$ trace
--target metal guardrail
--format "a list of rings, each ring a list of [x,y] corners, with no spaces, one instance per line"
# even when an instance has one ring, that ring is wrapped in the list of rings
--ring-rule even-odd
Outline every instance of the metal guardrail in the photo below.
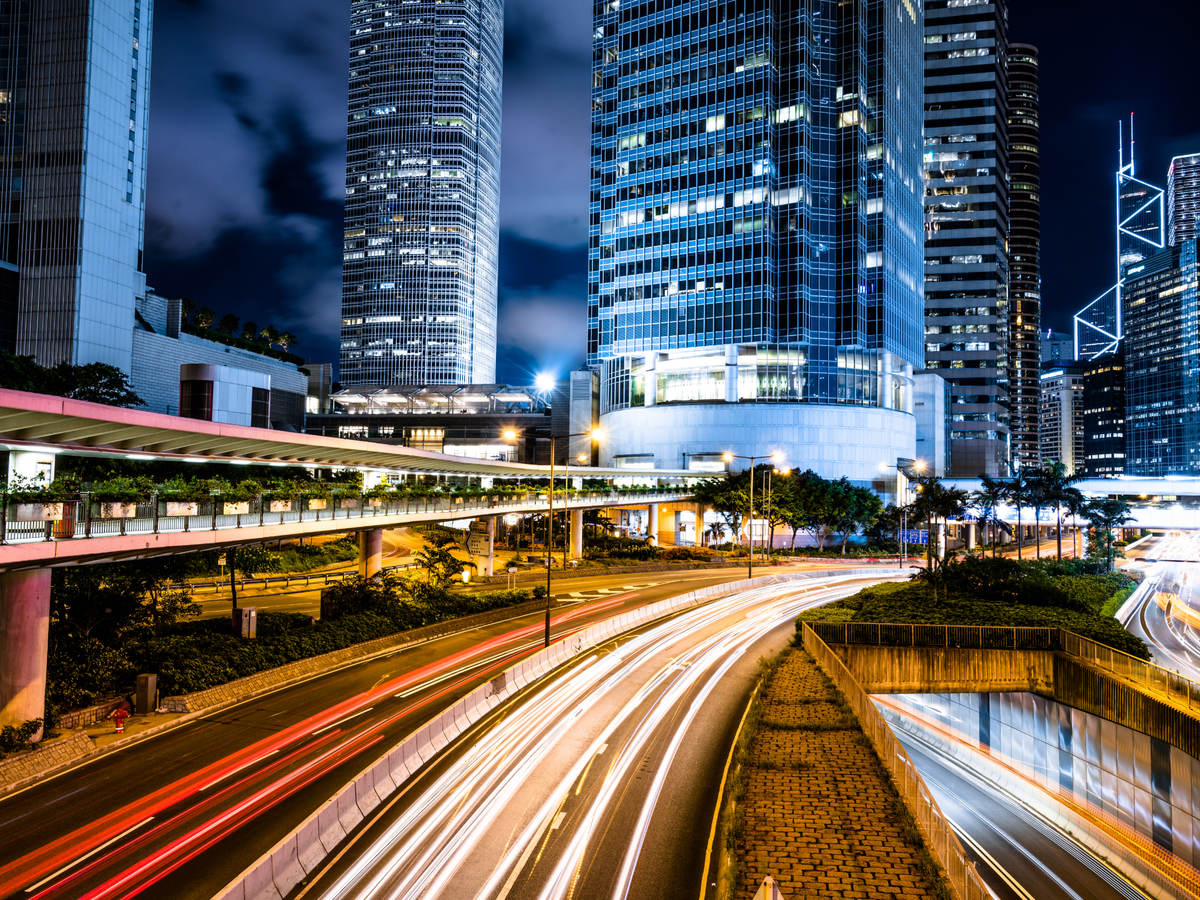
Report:
[[[546,492],[530,492],[523,494],[497,494],[474,497],[432,497],[374,501],[367,497],[327,500],[324,508],[314,509],[302,500],[293,500],[286,511],[270,511],[271,501],[258,498],[244,503],[241,513],[225,513],[228,504],[219,497],[198,501],[196,514],[167,516],[167,502],[154,496],[136,501],[130,517],[105,516],[103,507],[118,507],[124,504],[101,504],[86,496],[63,502],[53,521],[21,520],[14,516],[18,503],[0,504],[0,545],[131,535],[209,531],[318,522],[345,522],[347,529],[370,526],[371,519],[438,514],[448,518],[470,518],[483,514],[502,515],[511,512],[537,512],[546,505]],[[690,496],[686,491],[572,492],[555,498],[555,509],[577,509],[661,502],[675,502]]]
[[[886,646],[906,646],[926,648],[1031,650],[1063,650],[1059,629],[1050,627],[988,626],[954,626],[905,623],[827,622],[814,622],[808,624],[822,640],[829,643]]]
[[[1200,709],[1200,684],[1176,672],[1072,632],[1059,630],[1063,651],[1111,673],[1151,692],[1163,695],[1169,701],[1185,707],[1190,711]]]
[[[897,790],[919,826],[931,853],[942,867],[955,897],[959,900],[992,900],[993,896],[979,875],[974,864],[967,856],[958,838],[905,750],[859,683],[843,662],[809,623],[804,623],[802,633],[804,646],[839,689],[855,714],[893,780]]]

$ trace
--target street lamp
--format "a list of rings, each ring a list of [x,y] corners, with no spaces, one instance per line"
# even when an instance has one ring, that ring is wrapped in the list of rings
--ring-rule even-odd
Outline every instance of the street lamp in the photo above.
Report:
[[[750,464],[749,469],[749,533],[748,578],[752,578],[754,541],[753,540],[753,508],[754,466],[756,461],[763,460],[770,460],[777,467],[784,457],[778,451],[765,455],[755,455],[751,456],[735,454],[729,451],[722,453],[722,460],[728,465],[735,459],[748,460]]]
[[[898,495],[898,500],[902,501],[899,505],[902,519],[901,524],[901,531],[899,536],[901,567],[906,565],[907,502],[907,488],[912,479],[910,471],[920,474],[924,473],[926,469],[926,462],[922,459],[910,459],[901,457],[893,464],[879,463],[880,472],[885,472],[894,468],[904,479],[904,492],[902,497]],[[914,491],[919,493],[921,486],[917,485]]]
[[[603,431],[597,428],[590,431],[556,435],[552,433],[549,435],[550,447],[546,563],[546,599],[545,622],[545,646],[549,646],[551,629],[551,582],[554,510],[553,506],[556,450],[556,442],[558,438],[589,437],[593,443],[599,443],[604,437]],[[516,430],[508,429],[503,433],[505,440],[516,439]]]

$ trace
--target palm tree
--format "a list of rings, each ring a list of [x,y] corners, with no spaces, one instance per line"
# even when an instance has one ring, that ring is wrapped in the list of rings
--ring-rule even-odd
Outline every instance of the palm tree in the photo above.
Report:
[[[929,541],[927,545],[927,565],[933,566],[935,558],[933,547],[936,526],[952,517],[962,517],[968,498],[967,492],[959,489],[947,488],[938,476],[929,475],[917,478],[917,498],[911,506],[912,513],[916,519],[925,519],[929,533]],[[936,558],[940,565],[943,548],[939,547]]]
[[[1018,548],[1018,560],[1022,559],[1023,546],[1022,509],[1030,500],[1030,482],[1025,470],[1017,469],[1013,475],[1005,482],[1005,496],[1014,503],[1016,511],[1016,525]]]
[[[1090,500],[1078,489],[1070,485],[1064,490],[1062,501],[1071,517],[1073,534],[1072,538],[1073,542],[1072,549],[1075,559],[1079,558],[1078,537],[1078,517],[1085,514]]]
[[[983,512],[983,521],[989,525],[992,552],[992,556],[996,557],[997,549],[996,535],[998,520],[997,510],[1006,497],[1006,487],[1003,481],[985,474],[980,476],[981,488],[972,495],[972,504]]]
[[[1071,489],[1071,484],[1079,479],[1078,475],[1068,473],[1065,465],[1059,461],[1055,460],[1048,463],[1042,467],[1039,476],[1044,494],[1044,500],[1055,503],[1056,525],[1057,559],[1062,560],[1062,537],[1061,533],[1062,519],[1062,509],[1067,497],[1067,491]]]
[[[1046,476],[1046,469],[1038,466],[1028,477],[1028,501],[1035,511],[1035,558],[1040,560],[1040,549],[1041,529],[1040,525],[1041,511],[1050,500]]]

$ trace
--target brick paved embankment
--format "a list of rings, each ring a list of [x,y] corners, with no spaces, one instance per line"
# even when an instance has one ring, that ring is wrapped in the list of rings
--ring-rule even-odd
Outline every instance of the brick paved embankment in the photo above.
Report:
[[[854,717],[811,657],[801,649],[792,649],[768,679],[759,702],[760,715],[743,764],[743,780],[735,842],[738,864],[734,897],[751,899],[766,875],[773,877],[787,900],[816,900],[820,898],[914,898],[949,896],[928,855],[891,782]]]

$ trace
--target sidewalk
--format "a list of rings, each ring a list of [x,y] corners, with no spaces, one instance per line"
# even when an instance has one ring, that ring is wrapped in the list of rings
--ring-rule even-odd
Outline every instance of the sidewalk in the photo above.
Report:
[[[750,900],[767,875],[775,880],[784,897],[809,900],[820,898],[924,898],[941,896],[942,881],[928,876],[932,862],[896,791],[857,722],[810,656],[802,649],[792,649],[764,687],[758,724],[742,774],[745,784],[735,853],[738,859],[735,898]]]

